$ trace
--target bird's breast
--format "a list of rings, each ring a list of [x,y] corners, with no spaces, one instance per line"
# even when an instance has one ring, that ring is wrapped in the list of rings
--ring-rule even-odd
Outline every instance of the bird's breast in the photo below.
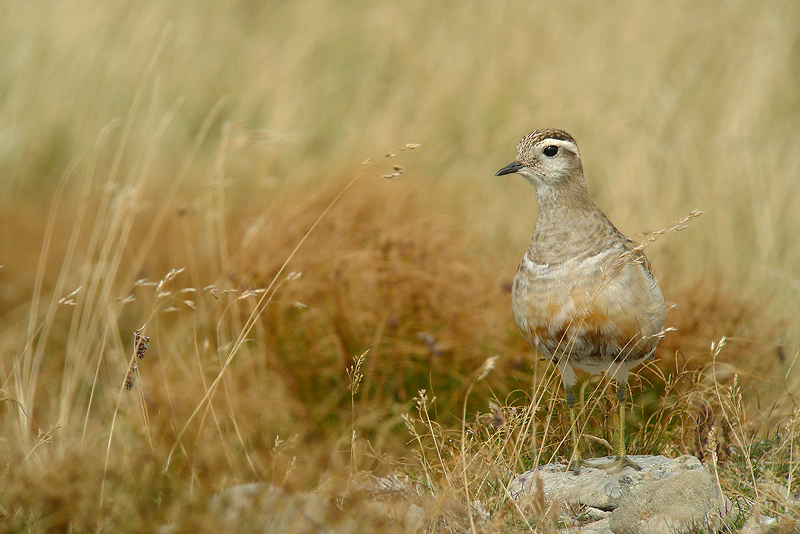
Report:
[[[512,289],[512,310],[521,333],[534,349],[551,358],[569,357],[571,364],[592,372],[591,366],[621,360],[637,360],[649,357],[657,343],[664,324],[665,306],[660,289],[641,263],[619,263],[622,251],[615,250],[555,263],[535,261],[527,254],[519,267]]]

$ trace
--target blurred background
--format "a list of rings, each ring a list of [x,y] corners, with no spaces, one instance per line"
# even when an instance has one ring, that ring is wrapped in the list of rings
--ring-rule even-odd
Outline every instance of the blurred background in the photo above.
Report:
[[[540,2],[464,3],[369,3],[303,2],[290,5],[262,2],[85,5],[64,1],[48,4],[13,2],[3,6],[0,160],[2,197],[11,202],[50,194],[74,157],[84,167],[103,128],[118,120],[99,153],[98,172],[107,171],[125,134],[118,174],[136,173],[149,149],[146,185],[156,192],[172,183],[210,112],[220,105],[182,187],[197,188],[216,158],[224,123],[232,124],[233,137],[248,139],[228,161],[225,176],[236,191],[268,203],[276,188],[307,191],[354,171],[361,161],[412,141],[425,148],[414,155],[407,179],[421,195],[448,189],[439,211],[466,222],[502,252],[521,249],[532,224],[533,196],[521,179],[492,179],[493,172],[513,157],[515,144],[528,130],[553,126],[571,131],[581,147],[591,194],[628,234],[661,228],[696,208],[709,212],[697,228],[665,245],[687,254],[692,272],[712,266],[755,282],[798,274],[800,259],[794,236],[797,194],[798,37],[793,27],[797,14],[794,2],[772,2],[754,11],[744,3],[689,2],[664,8],[629,2],[612,7],[567,3],[556,8]]]
[[[383,2],[312,0],[297,2],[83,2],[3,2],[0,11],[0,356],[5,464],[21,466],[5,474],[5,518],[11,526],[91,528],[100,513],[111,525],[132,524],[149,512],[175,518],[176,510],[236,481],[266,480],[309,489],[362,453],[358,468],[387,472],[414,460],[403,418],[427,390],[436,427],[460,429],[463,403],[470,421],[489,404],[527,406],[540,390],[559,398],[561,388],[518,335],[511,314],[508,287],[532,233],[536,215],[535,191],[518,176],[493,177],[496,171],[513,160],[518,139],[535,128],[556,127],[569,131],[579,143],[590,195],[622,232],[639,241],[699,209],[705,213],[646,249],[669,302],[671,331],[634,389],[641,426],[633,446],[696,453],[688,426],[656,439],[646,429],[676,375],[697,372],[682,391],[695,392],[707,379],[744,386],[745,407],[761,415],[747,435],[769,432],[769,418],[794,410],[800,279],[800,4],[794,1],[670,2]],[[151,342],[131,393],[121,388],[135,352],[133,330],[144,325]],[[718,405],[682,406],[671,425],[699,425]],[[606,436],[604,408],[600,403],[589,413],[595,433]],[[484,361],[500,356],[487,381],[473,381]],[[359,385],[353,384],[354,359],[366,351]],[[564,454],[542,437],[538,454]],[[291,457],[309,459],[290,479]],[[508,468],[536,461],[516,455]],[[129,488],[139,478],[152,490]],[[324,212],[306,241],[291,253]],[[589,379],[591,392],[604,381]]]

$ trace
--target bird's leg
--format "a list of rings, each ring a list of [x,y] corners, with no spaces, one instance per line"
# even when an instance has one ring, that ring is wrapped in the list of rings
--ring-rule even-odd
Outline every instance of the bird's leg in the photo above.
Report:
[[[566,401],[569,408],[572,443],[572,451],[566,469],[576,475],[580,473],[580,466],[585,463],[581,460],[579,448],[577,419],[576,412],[576,397],[573,389],[576,382],[576,378],[572,367],[567,356],[563,356],[556,361],[562,379],[562,383],[566,394]]]
[[[575,410],[576,398],[572,386],[565,386],[566,394],[566,399],[569,409],[573,447],[572,453],[566,470],[572,471],[575,475],[579,474],[580,468],[582,461],[580,456],[576,415]]]
[[[618,434],[617,453],[617,457],[614,462],[619,472],[626,467],[631,467],[637,470],[642,470],[639,465],[628,458],[626,451],[626,411],[627,393],[628,387],[627,380],[621,380],[618,382],[617,397],[619,409]]]
[[[641,467],[630,459],[627,455],[625,442],[626,436],[626,416],[625,407],[627,396],[627,380],[618,380],[617,397],[619,412],[619,416],[617,434],[617,455],[615,459],[610,462],[600,466],[596,466],[596,468],[608,471],[613,474],[619,473],[626,467],[631,467],[637,470],[641,470]]]
[[[619,414],[618,427],[617,458],[626,458],[626,445],[625,441],[626,433],[626,415],[625,406],[627,398],[627,382],[619,382],[617,389],[617,397]]]

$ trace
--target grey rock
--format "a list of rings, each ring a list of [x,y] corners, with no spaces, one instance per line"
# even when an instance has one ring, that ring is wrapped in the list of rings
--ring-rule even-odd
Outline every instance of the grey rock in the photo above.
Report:
[[[740,534],[777,534],[778,530],[777,519],[759,514],[754,514],[749,518],[740,531]]]
[[[644,482],[668,478],[678,472],[697,469],[704,469],[699,460],[691,456],[683,456],[674,460],[663,456],[645,456],[629,456],[642,468],[640,472],[628,467],[618,474],[609,474],[605,471],[590,467],[582,467],[578,476],[565,469],[565,465],[560,463],[549,464],[523,473],[510,483],[509,492],[513,498],[531,491],[536,473],[541,475],[544,485],[545,498],[549,501],[555,500],[577,506],[583,505],[608,511],[615,509],[619,506],[623,498]],[[589,461],[598,464],[612,460],[613,456]]]
[[[702,530],[718,531],[732,514],[732,505],[722,494],[706,469],[680,472],[666,479],[653,481],[641,485],[612,513],[609,526],[614,534],[672,534]]]
[[[225,525],[227,532],[247,532],[269,534],[348,534],[352,532],[382,532],[402,534],[415,534],[434,530],[438,532],[466,533],[471,531],[470,514],[478,527],[487,524],[491,519],[481,502],[476,500],[468,507],[455,499],[438,499],[425,494],[418,486],[400,477],[390,476],[381,478],[369,477],[360,481],[351,481],[344,493],[337,492],[338,498],[329,502],[318,494],[303,492],[291,492],[270,484],[257,483],[233,486],[210,500],[210,506]]]
[[[582,517],[584,517],[590,521],[599,521],[603,519],[610,518],[612,512],[603,510],[589,506],[588,506],[583,510]]]
[[[289,532],[318,533],[334,534],[340,531],[328,527],[327,523],[333,509],[320,497],[309,493],[291,493],[271,484],[253,483],[231,487],[211,500],[210,507],[217,512],[225,524],[238,531],[261,532],[267,534]]]
[[[662,456],[630,456],[642,469],[627,468],[614,475],[593,467],[582,467],[578,476],[566,470],[564,464],[552,464],[528,471],[510,482],[509,491],[513,498],[527,496],[536,491],[535,476],[542,477],[545,502],[559,501],[566,512],[565,520],[569,523],[579,520],[586,523],[578,529],[569,529],[568,532],[612,532],[619,534],[662,532],[675,533],[688,530],[701,524],[719,529],[730,516],[733,508],[730,501],[722,495],[708,471],[697,458],[687,455],[673,460]],[[610,461],[612,457],[589,461],[596,465]],[[593,510],[605,511],[610,515],[605,518]],[[658,530],[663,524],[667,530]]]
[[[741,534],[792,534],[800,532],[800,514],[790,512],[779,519],[755,513],[751,516],[739,532]]]
[[[609,526],[610,518],[606,518],[578,527],[574,527],[566,530],[563,534],[613,534]]]

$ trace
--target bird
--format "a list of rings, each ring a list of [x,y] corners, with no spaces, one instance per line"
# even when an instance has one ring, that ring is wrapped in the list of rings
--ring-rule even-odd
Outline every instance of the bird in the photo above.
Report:
[[[573,450],[566,469],[578,474],[582,465],[600,468],[615,474],[630,466],[639,471],[639,466],[627,456],[626,445],[625,407],[630,370],[652,357],[658,342],[663,338],[666,309],[664,298],[641,246],[620,232],[590,198],[586,186],[580,154],[576,142],[570,134],[560,129],[539,129],[528,134],[518,143],[516,160],[498,171],[496,176],[518,173],[534,186],[538,212],[531,244],[519,265],[512,287],[512,312],[521,334],[534,350],[554,362],[560,373],[570,415]],[[573,389],[577,381],[575,368],[594,374],[605,372],[616,382],[619,415],[615,459],[601,465],[592,465],[580,459],[575,409],[576,399]]]

